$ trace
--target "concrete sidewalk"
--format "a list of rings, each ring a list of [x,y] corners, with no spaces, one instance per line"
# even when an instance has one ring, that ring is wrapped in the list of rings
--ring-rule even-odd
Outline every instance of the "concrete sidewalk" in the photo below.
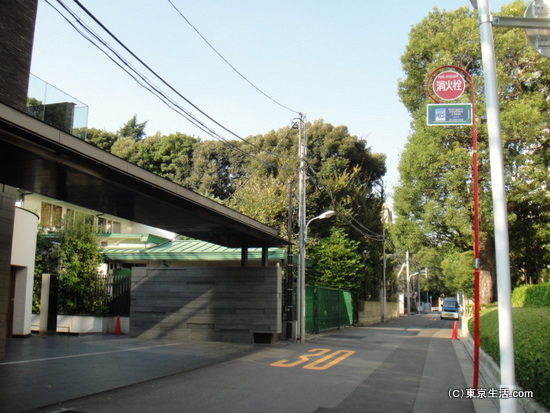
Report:
[[[255,346],[224,343],[179,343],[160,340],[142,340],[126,336],[100,335],[33,335],[29,338],[8,339],[6,357],[0,364],[0,410],[4,413],[20,412],[150,380],[200,368],[234,358],[255,351]]]

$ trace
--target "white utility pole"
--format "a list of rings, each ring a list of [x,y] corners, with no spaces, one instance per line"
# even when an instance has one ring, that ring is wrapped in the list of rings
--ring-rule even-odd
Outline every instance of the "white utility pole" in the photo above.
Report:
[[[406,254],[406,285],[407,305],[407,316],[410,316],[410,278],[409,257],[409,252],[407,249]]]
[[[500,387],[509,391],[516,390],[511,297],[509,249],[509,241],[503,155],[500,124],[500,115],[495,55],[492,28],[492,18],[489,6],[489,0],[477,0],[483,68],[484,74],[490,157],[491,180],[494,216],[494,231],[497,274],[498,300],[501,380]],[[515,398],[500,398],[500,412],[506,412],[515,413],[517,409],[517,402]]]
[[[307,157],[307,137],[305,125],[305,116],[300,113],[299,128],[299,159],[300,163],[299,168],[299,215],[298,219],[299,229],[299,253],[297,289],[297,306],[298,330],[301,343],[305,343],[305,314],[306,310],[305,305],[305,244],[306,218],[306,171],[307,165],[306,161]]]
[[[386,280],[386,267],[387,263],[386,252],[386,224],[392,222],[391,212],[387,204],[384,204],[382,213],[383,235],[383,274],[382,301],[382,322],[387,322],[387,303]]]

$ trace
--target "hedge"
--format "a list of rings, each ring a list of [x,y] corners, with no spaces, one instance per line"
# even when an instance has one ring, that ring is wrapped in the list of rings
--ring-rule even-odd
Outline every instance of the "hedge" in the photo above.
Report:
[[[512,307],[529,307],[533,308],[550,307],[550,283],[542,283],[544,284],[528,285],[517,287],[513,290],[512,297]]]
[[[516,382],[525,390],[532,390],[537,401],[549,408],[550,406],[550,308],[514,308],[512,312],[514,344],[515,366]],[[499,364],[500,356],[498,329],[498,309],[490,308],[481,312],[480,317],[480,344],[484,351],[488,354]],[[469,330],[473,332],[473,317],[469,322]]]

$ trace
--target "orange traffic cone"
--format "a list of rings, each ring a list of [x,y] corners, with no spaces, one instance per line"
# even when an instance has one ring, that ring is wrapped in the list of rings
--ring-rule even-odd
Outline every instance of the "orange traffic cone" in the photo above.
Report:
[[[454,324],[453,330],[451,338],[453,340],[458,340],[458,321],[455,321]]]
[[[116,335],[120,335],[121,333],[121,327],[120,320],[120,316],[117,316],[116,319],[114,333]]]

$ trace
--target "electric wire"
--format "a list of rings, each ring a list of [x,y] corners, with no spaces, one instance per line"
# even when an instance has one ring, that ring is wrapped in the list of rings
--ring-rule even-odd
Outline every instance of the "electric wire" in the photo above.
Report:
[[[178,8],[171,0],[167,0],[170,4],[181,17],[202,39],[233,71],[255,89],[260,93],[273,102],[279,106],[283,108],[296,114],[299,114],[299,112],[295,110],[290,108],[273,98],[263,91],[247,78],[228,61],[201,33]]]
[[[344,219],[347,223],[349,225],[366,238],[375,241],[379,242],[383,242],[384,238],[382,234],[379,234],[371,230],[366,227],[351,214],[348,218],[344,217]],[[308,169],[311,174],[310,176],[311,180],[316,188],[320,191],[328,195],[334,205],[336,204],[333,194],[328,191],[326,187],[322,185],[318,176],[314,169],[309,165]]]
[[[129,75],[144,88],[158,97],[162,101],[189,121],[212,137],[217,138],[216,133],[195,119],[191,114],[186,111],[172,99],[170,98],[150,81],[105,41],[101,38],[88,26],[71,10],[59,0],[57,2],[78,22],[81,27],[93,37],[93,39],[81,30],[47,0],[44,1],[48,4],[62,16],[74,29],[103,53],[112,61]],[[99,44],[107,48],[119,61],[104,50]]]
[[[166,105],[191,123],[210,136],[228,145],[247,156],[257,160],[261,162],[262,160],[254,155],[247,152],[222,136],[195,117],[183,108],[173,99],[168,96],[158,87],[153,84],[146,76],[141,73],[133,66],[110,45],[96,33],[73,11],[60,0],[56,0],[60,5],[89,35],[80,30],[73,22],[51,3],[47,0],[44,1],[65,19],[76,31],[108,57],[112,61],[136,81],[141,86],[152,93]],[[101,45],[110,51],[116,58],[111,55],[99,45]]]
[[[73,0],[81,9],[117,43],[128,53],[142,65],[162,83],[179,97],[205,117],[216,125],[224,130],[231,135],[263,152],[270,152],[250,142],[220,123],[205,112],[187,98],[176,89],[140,58],[117,37],[78,0]],[[62,4],[61,0],[57,1]]]

